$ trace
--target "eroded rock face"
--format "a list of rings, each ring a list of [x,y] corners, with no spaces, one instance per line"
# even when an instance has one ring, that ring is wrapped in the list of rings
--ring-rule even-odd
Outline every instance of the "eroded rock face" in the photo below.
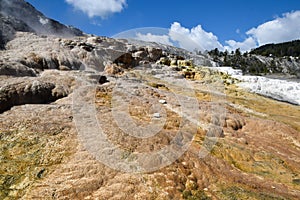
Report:
[[[1,57],[0,62],[0,75],[23,76],[36,76],[44,70],[49,69],[54,69],[73,70],[78,69],[82,66],[82,62],[79,58],[79,56],[74,53],[72,53],[66,48],[61,48],[59,39],[43,37],[40,37],[35,34],[31,33],[24,33],[18,32],[15,39],[9,42],[6,46],[6,50],[0,52]]]
[[[136,62],[135,60],[130,53],[125,53],[114,60],[114,63],[122,67],[123,68],[128,69],[128,68],[136,66]]]
[[[11,16],[7,16],[3,15],[0,11],[0,24],[1,28],[0,33],[0,50],[5,48],[5,44],[9,41],[13,39],[16,31],[31,32],[33,32],[33,29],[32,29],[25,23]]]
[[[4,75],[17,77],[28,76],[36,76],[36,71],[33,69],[29,67],[23,65],[23,64],[16,62],[12,62],[8,61],[8,62],[2,60],[1,62],[0,60],[0,75]]]
[[[143,62],[155,62],[162,54],[162,50],[160,49],[150,47],[144,48],[140,48],[140,51],[132,50],[133,47],[127,43],[112,39],[103,37],[81,37],[70,39],[57,39],[53,37],[41,37],[32,33],[22,33],[20,32],[16,34],[16,38],[9,42],[6,46],[7,51],[1,51],[0,68],[0,75],[27,76],[36,76],[44,70],[48,69],[71,70],[87,69],[97,71],[103,71],[106,66],[113,66],[111,68],[119,68],[119,70],[110,70],[112,74],[120,72],[124,69],[132,68],[138,66],[141,60]],[[23,46],[29,47],[24,50]]]
[[[156,61],[161,57],[163,52],[162,53],[162,49],[150,47],[146,50],[148,51],[150,60],[155,62]]]
[[[71,92],[72,82],[73,78],[69,77],[60,78],[54,77],[56,72],[50,73],[52,72],[47,72],[42,77],[32,78],[11,78],[7,77],[3,80],[1,80],[0,95],[0,111],[1,113],[8,110],[12,107],[17,105],[30,104],[48,104],[57,100],[58,99],[65,97]]]
[[[52,96],[52,91],[55,87],[55,85],[51,83],[43,82],[41,82],[36,80],[32,82],[23,82],[12,84],[6,86],[2,86],[0,90],[1,97],[0,98],[0,105],[1,109],[0,112],[6,111],[15,105],[30,104],[38,104],[47,103],[51,102],[55,100],[54,96]]]

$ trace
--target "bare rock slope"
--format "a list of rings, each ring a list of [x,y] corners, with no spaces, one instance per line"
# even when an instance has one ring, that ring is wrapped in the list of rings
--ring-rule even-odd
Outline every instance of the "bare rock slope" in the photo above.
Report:
[[[78,29],[68,26],[62,24],[52,19],[48,18],[38,11],[30,4],[23,0],[0,0],[0,48],[4,48],[5,44],[9,41],[14,38],[14,34],[18,31],[29,32],[33,32],[38,34],[51,35],[66,37],[80,36],[84,33]]]
[[[209,56],[194,54],[181,49],[164,45],[131,40],[84,36],[80,31],[60,24],[47,18],[23,0],[0,0],[1,45],[0,58],[0,199],[192,199],[300,199],[300,107],[270,99],[246,91],[238,87],[238,80],[225,73],[213,71],[209,66],[216,66]]]
[[[0,70],[0,104],[1,108],[0,123],[0,199],[7,199],[300,199],[300,143],[300,110],[298,106],[272,100],[244,91],[236,86],[237,81],[226,74],[216,72],[194,63],[212,63],[209,58],[194,56],[178,49],[132,43],[126,40],[119,40],[103,37],[77,37],[69,39],[39,36],[32,33],[17,33],[15,38],[6,44],[6,50],[1,51]],[[108,81],[98,81],[105,76]],[[109,140],[113,147],[106,146]]]

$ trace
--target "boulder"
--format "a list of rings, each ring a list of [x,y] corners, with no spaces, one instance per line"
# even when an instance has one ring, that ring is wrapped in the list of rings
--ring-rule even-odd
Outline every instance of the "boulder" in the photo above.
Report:
[[[179,73],[182,74],[185,78],[194,79],[195,79],[196,72],[194,71],[184,70]]]
[[[177,60],[175,59],[171,59],[170,65],[173,66],[177,66]]]
[[[137,59],[141,59],[139,60],[145,59],[148,55],[146,51],[138,51],[133,53],[132,52],[132,56]]]
[[[162,49],[150,47],[148,47],[147,50],[149,55],[150,61],[154,61],[154,62],[158,60],[162,55]]]
[[[106,76],[100,76],[98,82],[99,84],[103,84],[107,82],[110,82],[108,81]]]
[[[178,60],[177,62],[178,66],[183,67],[192,67],[193,65],[192,61],[188,60]]]
[[[113,63],[117,64],[118,66],[122,66],[121,67],[126,69],[134,67],[137,64],[136,61],[131,54],[132,53],[125,53],[123,54],[117,58],[115,59]]]
[[[237,130],[242,129],[245,124],[245,121],[241,118],[237,116],[231,115],[227,116],[226,117],[224,126],[228,128],[232,128],[231,129],[236,131]]]
[[[165,57],[161,57],[159,61],[157,61],[157,64],[165,65],[170,66],[171,61],[170,60],[169,58]]]

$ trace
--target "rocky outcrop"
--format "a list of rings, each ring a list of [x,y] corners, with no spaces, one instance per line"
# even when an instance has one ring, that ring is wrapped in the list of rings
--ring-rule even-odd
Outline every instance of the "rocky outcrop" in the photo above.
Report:
[[[12,107],[17,105],[30,104],[47,104],[57,100],[64,97],[68,95],[68,89],[63,89],[63,86],[58,86],[53,83],[44,81],[37,79],[30,80],[14,80],[16,81],[9,80],[10,82],[0,87],[0,113],[10,109]]]
[[[1,58],[0,61],[0,75],[25,76],[36,76],[44,70],[49,69],[59,69],[66,70],[79,69],[82,64],[82,62],[75,53],[71,53],[69,49],[65,48],[61,48],[59,40],[51,37],[41,37],[33,33],[18,32],[16,34],[16,38],[9,42],[6,46],[6,51],[0,51]],[[27,48],[23,49],[25,45]]]
[[[36,72],[35,70],[20,63],[16,62],[10,62],[8,61],[6,62],[2,60],[0,62],[0,75],[12,76],[16,77],[29,76],[36,76]]]
[[[3,15],[0,11],[0,28],[1,26],[0,33],[0,50],[3,49],[4,49],[6,43],[14,38],[14,35],[16,31],[30,32],[34,32],[35,31],[31,28],[25,23],[11,16],[7,16]]]
[[[66,96],[71,92],[73,78],[68,76],[62,77],[54,77],[61,74],[49,71],[40,77],[34,78],[10,78],[8,77],[1,80],[0,95],[0,113],[8,110],[12,107],[17,105],[32,104],[48,104]]]
[[[166,49],[149,46],[138,46],[130,44],[127,40],[114,39],[103,37],[77,37],[70,39],[60,38],[56,38],[49,36],[39,36],[33,33],[18,32],[13,40],[7,43],[5,51],[0,52],[1,57],[0,62],[0,75],[27,76],[36,76],[41,72],[48,69],[71,70],[87,69],[97,71],[106,71],[110,74],[121,74],[126,69],[133,68],[139,66],[145,66],[156,63],[170,66],[172,61],[172,66],[187,67],[193,67],[191,64],[199,62],[199,58],[192,58],[188,55],[189,60],[185,60],[185,57],[173,54],[175,52],[171,49]],[[26,49],[22,48],[26,45]]]
[[[281,58],[271,57],[257,56],[258,59],[264,64],[265,64],[269,71],[269,73],[281,73],[293,76],[295,77],[300,78],[300,60],[299,58],[291,57],[287,57]]]
[[[49,103],[57,99],[52,95],[52,91],[55,87],[55,85],[51,83],[45,82],[41,82],[36,80],[32,82],[21,82],[13,84],[6,85],[1,87],[0,90],[1,97],[0,98],[0,108],[1,108],[0,112],[3,113],[2,112],[7,110],[16,105],[31,104],[36,104]]]

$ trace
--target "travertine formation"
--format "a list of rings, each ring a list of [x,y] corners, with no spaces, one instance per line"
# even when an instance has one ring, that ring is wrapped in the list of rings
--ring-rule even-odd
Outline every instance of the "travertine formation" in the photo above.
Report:
[[[300,195],[299,175],[300,167],[299,121],[300,117],[300,107],[265,98],[242,90],[235,85],[238,81],[226,74],[195,64],[190,56],[177,55],[163,48],[136,45],[124,40],[117,40],[101,37],[79,37],[71,39],[48,37],[41,37],[31,33],[18,33],[15,38],[6,45],[6,50],[1,52],[1,105],[0,126],[1,136],[0,199],[186,199],[298,199]],[[122,151],[118,160],[125,163],[133,161],[138,162],[134,173],[123,172],[126,167],[112,167],[101,159],[90,143],[86,144],[84,129],[89,130],[89,113],[80,113],[76,106],[85,111],[86,103],[92,103],[101,130],[112,143]],[[152,160],[146,156],[143,163],[137,161],[138,153],[145,156],[152,152],[157,152],[174,142],[174,137],[178,148],[181,142],[192,141],[182,155],[170,157],[171,163],[167,163],[163,160]],[[150,136],[145,138],[135,137],[120,121],[123,111],[127,113],[132,123],[143,130],[153,123],[161,127]],[[192,113],[187,112],[190,98],[196,100],[196,110]],[[155,164],[161,168],[153,170],[140,170]],[[123,102],[127,105],[125,110],[117,106]],[[106,77],[107,81],[99,81],[101,77]],[[182,131],[182,137],[175,136]],[[88,88],[81,92],[82,87]],[[87,123],[84,127],[81,122]]]
[[[147,43],[139,41],[90,36],[80,36],[68,38],[52,35],[42,36],[29,27],[25,30],[14,29],[15,35],[2,41],[3,48],[0,52],[0,199],[190,199],[300,199],[300,107],[295,105],[273,100],[244,90],[237,85],[240,81],[225,73],[210,69],[215,64],[208,55],[195,55],[184,50],[154,43]],[[40,23],[46,23],[47,19],[42,19]],[[14,24],[20,22],[16,18]]]

